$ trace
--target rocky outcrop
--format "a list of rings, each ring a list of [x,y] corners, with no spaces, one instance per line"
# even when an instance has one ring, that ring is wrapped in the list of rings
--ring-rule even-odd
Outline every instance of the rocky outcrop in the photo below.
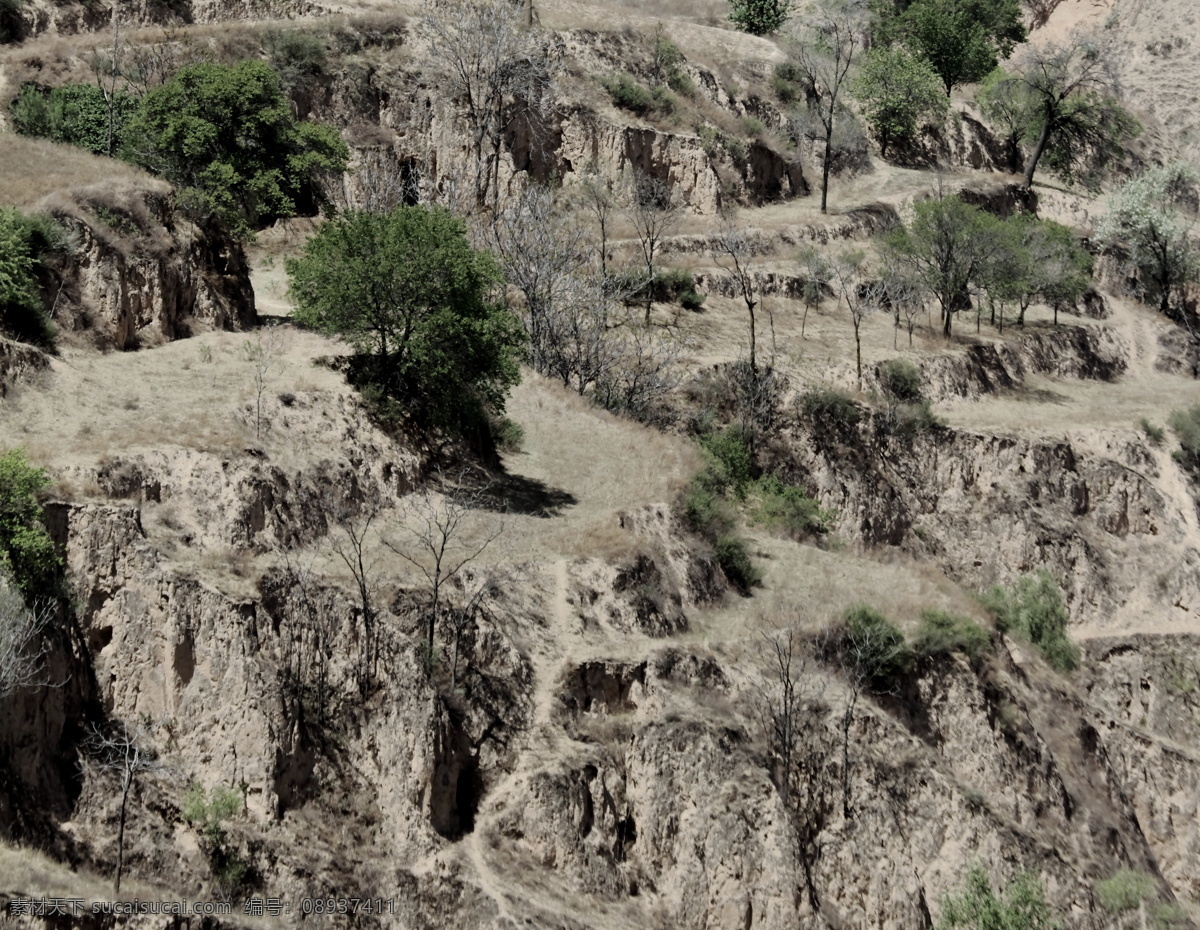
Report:
[[[50,359],[44,352],[32,346],[0,337],[0,398],[5,397],[13,387],[35,380],[40,373],[48,370]]]
[[[74,241],[74,253],[57,263],[57,279],[48,300],[54,304],[54,320],[61,331],[79,333],[102,346],[126,349],[187,336],[200,328],[241,329],[257,322],[249,273],[242,246],[216,225],[197,225],[176,209],[170,186],[161,183],[139,186],[113,183],[52,195],[40,205],[58,220]]]
[[[310,0],[134,0],[121,6],[122,27],[128,28],[131,23],[140,26],[190,24],[245,20],[290,19],[310,15],[319,15],[328,11],[328,7]],[[102,5],[74,0],[33,0],[21,6],[21,38],[29,38],[43,33],[70,34],[100,31],[111,26],[111,9]]]

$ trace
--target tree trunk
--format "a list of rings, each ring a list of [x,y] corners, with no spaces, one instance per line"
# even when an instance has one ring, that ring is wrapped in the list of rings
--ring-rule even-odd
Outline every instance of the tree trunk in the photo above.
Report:
[[[949,339],[951,338],[952,330],[952,314],[948,307],[943,310],[944,325],[943,323],[943,332],[944,338]]]
[[[1023,186],[1025,190],[1031,189],[1036,168],[1043,154],[1052,130],[1052,118],[1050,113],[1046,113],[1044,123],[1035,148],[1025,168]]]
[[[127,800],[131,785],[131,775],[125,774],[122,788],[122,797],[119,818],[118,843],[117,861],[114,879],[114,894],[119,894],[123,868],[123,849],[127,810]]]
[[[858,387],[861,391],[862,385],[862,372],[860,328],[856,324],[855,329],[856,353],[856,366]]]
[[[757,374],[756,353],[756,327],[755,308],[754,303],[748,300],[747,303],[750,321],[750,363],[752,373]]]
[[[828,190],[831,166],[832,144],[832,117],[826,131],[825,147],[822,171],[822,181],[821,210],[822,214],[827,214],[827,208]]]

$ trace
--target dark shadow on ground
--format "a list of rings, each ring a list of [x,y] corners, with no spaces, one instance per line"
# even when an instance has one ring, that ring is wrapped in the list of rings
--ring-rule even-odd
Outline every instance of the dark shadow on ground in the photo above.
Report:
[[[488,485],[479,489],[480,496],[478,506],[491,511],[511,513],[547,518],[560,515],[564,508],[578,503],[578,499],[567,491],[549,486],[542,481],[516,474],[502,473],[493,476]]]

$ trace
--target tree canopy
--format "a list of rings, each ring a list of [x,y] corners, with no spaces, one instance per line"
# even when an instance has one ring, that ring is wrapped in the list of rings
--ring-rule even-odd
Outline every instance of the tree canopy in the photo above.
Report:
[[[756,35],[764,35],[778,32],[790,16],[792,8],[792,0],[730,0],[730,21],[740,30]]]
[[[265,62],[249,60],[230,66],[208,63],[181,68],[166,84],[149,92],[125,128],[128,151],[134,161],[179,185],[194,208],[221,218],[236,234],[248,235],[256,227],[282,217],[313,212],[325,202],[319,184],[321,174],[343,172],[349,152],[334,128],[294,119],[275,72]]]
[[[29,464],[21,450],[10,450],[0,457],[0,568],[9,574],[27,601],[58,593],[59,559],[43,521],[42,509],[37,497],[50,481],[41,469]]]
[[[890,146],[911,140],[923,121],[936,121],[944,118],[948,109],[947,99],[941,90],[939,77],[927,61],[913,55],[903,48],[882,46],[871,50],[864,58],[861,71],[852,82],[851,91],[862,106],[864,116],[880,144],[881,154],[885,155]]]
[[[477,426],[484,410],[502,411],[507,390],[519,380],[518,361],[522,341],[520,324],[492,295],[502,276],[492,256],[469,246],[462,222],[443,209],[401,206],[385,214],[350,212],[327,223],[307,242],[303,256],[286,263],[298,322],[346,338],[358,354],[352,376],[367,396],[425,426],[464,432]]]

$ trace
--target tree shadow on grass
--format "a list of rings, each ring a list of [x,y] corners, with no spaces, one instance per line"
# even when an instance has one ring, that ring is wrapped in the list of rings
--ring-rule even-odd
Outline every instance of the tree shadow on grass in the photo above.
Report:
[[[552,487],[537,479],[515,474],[502,473],[494,476],[489,484],[480,490],[479,506],[492,511],[548,518],[561,515],[564,508],[577,504],[579,500],[572,494],[562,489]]]

